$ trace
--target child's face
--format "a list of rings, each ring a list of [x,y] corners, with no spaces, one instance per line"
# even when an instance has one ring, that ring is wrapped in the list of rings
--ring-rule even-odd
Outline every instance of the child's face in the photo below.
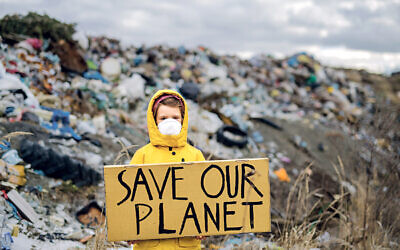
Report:
[[[165,105],[161,104],[158,108],[156,119],[156,123],[157,125],[161,122],[166,119],[174,119],[181,123],[182,123],[182,118],[181,113],[179,107],[172,107]]]

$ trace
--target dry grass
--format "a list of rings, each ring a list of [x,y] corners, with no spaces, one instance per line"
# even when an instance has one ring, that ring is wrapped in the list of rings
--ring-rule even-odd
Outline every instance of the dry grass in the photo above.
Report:
[[[398,207],[392,206],[385,210],[380,204],[387,204],[396,199],[397,193],[388,194],[384,198],[378,188],[371,188],[373,181],[368,181],[368,175],[362,175],[351,183],[357,190],[354,195],[349,194],[344,185],[340,185],[338,194],[335,194],[333,199],[328,205],[324,205],[321,200],[311,203],[312,198],[320,190],[309,190],[309,175],[311,166],[308,166],[300,175],[294,184],[287,199],[286,217],[283,223],[279,223],[279,231],[271,240],[285,249],[308,249],[312,248],[341,249],[391,249],[400,247],[397,242],[399,232],[400,218],[400,211]],[[345,169],[339,156],[338,158],[338,165],[333,165],[337,174],[338,179],[338,183],[343,183],[343,178]],[[392,223],[388,224],[383,223],[384,216],[388,216],[392,219]],[[321,237],[325,232],[329,232],[329,236],[327,241],[321,241]],[[400,185],[396,182],[391,185]],[[313,213],[318,210],[318,214]]]
[[[118,247],[126,247],[129,245],[125,242],[108,242],[107,239],[107,223],[105,219],[104,223],[96,227],[95,234],[93,238],[89,241],[88,242],[86,246],[87,249],[99,250],[110,249],[118,249]]]
[[[96,231],[94,239],[95,240],[91,243],[94,244],[90,246],[90,244],[88,245],[92,248],[91,249],[101,250],[103,249],[107,249],[106,238],[106,226],[104,223],[103,225],[97,228]]]
[[[127,146],[119,139],[118,138],[118,142],[121,146],[121,149],[118,154],[114,161],[114,163],[115,165],[120,164],[124,162],[124,160],[129,160],[131,159],[131,155],[129,154],[129,150],[133,148],[138,147],[138,145],[133,145]]]
[[[290,248],[304,249],[316,247],[315,237],[316,231],[316,223],[321,219],[316,217],[316,221],[310,222],[304,219],[310,217],[310,211],[314,210],[318,203],[314,204],[311,209],[309,200],[315,192],[310,192],[309,187],[311,169],[312,165],[311,164],[302,171],[292,187],[287,198],[286,217],[287,217],[284,223],[280,233],[280,237],[275,240],[281,246],[287,249]]]
[[[107,233],[106,220],[105,223],[98,227],[97,227],[94,238],[87,244],[87,248],[90,249],[100,250],[107,249],[118,248],[118,246],[124,246],[124,247],[128,246],[126,242],[115,242],[117,243],[108,242],[106,237]],[[129,154],[129,150],[138,146],[139,145],[134,145],[126,146],[122,141],[118,139],[118,143],[121,145],[121,149],[118,154],[114,161],[114,164],[121,164],[125,161],[131,159],[131,155]]]
[[[33,135],[33,133],[28,132],[16,131],[18,132],[13,132],[9,133],[4,136],[0,138],[0,140],[5,140],[9,141],[14,137],[25,135]]]
[[[286,216],[282,223],[278,223],[279,230],[271,240],[286,249],[309,249],[315,247],[329,249],[400,249],[400,201],[399,197],[400,189],[400,158],[390,144],[386,144],[382,147],[377,146],[375,138],[383,138],[390,142],[399,135],[400,125],[398,120],[399,108],[386,106],[378,107],[376,113],[367,122],[369,127],[364,123],[359,127],[368,127],[368,135],[372,136],[364,141],[364,146],[368,151],[369,159],[353,158],[355,166],[345,166],[340,156],[332,166],[336,172],[337,193],[333,195],[332,200],[326,205],[322,199],[316,201],[312,198],[320,190],[309,190],[309,173],[311,173],[311,166],[307,167],[299,176],[292,187],[287,200]],[[321,236],[329,231],[328,241],[321,241]],[[355,191],[350,193],[348,184],[354,187]]]

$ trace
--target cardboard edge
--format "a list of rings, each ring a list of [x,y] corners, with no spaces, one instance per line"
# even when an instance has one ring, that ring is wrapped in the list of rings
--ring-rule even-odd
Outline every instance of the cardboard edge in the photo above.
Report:
[[[105,165],[104,168],[108,168],[127,167],[143,167],[157,165],[163,166],[164,165],[178,164],[181,165],[192,165],[195,163],[202,163],[206,162],[215,163],[229,161],[241,162],[254,161],[261,161],[266,160],[269,164],[269,158],[247,158],[245,159],[234,159],[222,160],[202,161],[182,162],[176,162],[160,163],[142,164],[122,165]],[[269,169],[269,165],[268,163],[268,167]]]

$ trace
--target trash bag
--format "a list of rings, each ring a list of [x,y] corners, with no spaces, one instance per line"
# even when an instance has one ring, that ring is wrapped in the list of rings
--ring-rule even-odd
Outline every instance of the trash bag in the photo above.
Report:
[[[233,126],[223,125],[217,132],[217,141],[229,147],[237,146],[237,147],[241,148],[245,147],[248,142],[248,137],[246,132],[242,130],[237,127]]]
[[[123,80],[117,87],[112,90],[113,95],[118,98],[128,97],[128,101],[134,101],[140,98],[144,98],[145,79],[140,75],[138,74],[133,74],[132,77]]]
[[[82,74],[88,70],[88,67],[85,60],[81,54],[78,49],[78,46],[76,42],[68,42],[64,40],[61,40],[56,43],[53,43],[53,49],[52,51],[60,58],[61,64],[63,71],[70,72],[74,72],[80,74]]]
[[[188,109],[188,113],[190,118],[189,125],[190,130],[203,133],[207,133],[209,135],[215,134],[218,130],[223,124],[223,123],[217,114],[213,113],[201,108],[198,104],[188,99],[187,103]]]
[[[13,92],[18,92],[22,94],[24,98],[24,101],[25,105],[34,108],[39,108],[39,102],[27,86],[21,82],[19,78],[14,75],[6,73],[2,64],[2,62],[0,62],[0,91],[3,90],[7,90]]]
[[[101,71],[101,73],[107,77],[107,78],[112,79],[117,78],[121,73],[121,67],[120,63],[117,59],[113,58],[106,58],[102,63],[100,67]]]
[[[72,37],[75,41],[77,41],[81,48],[85,50],[87,50],[89,47],[89,42],[88,38],[83,32],[79,31],[77,32],[75,32]]]
[[[101,174],[80,162],[69,157],[69,156],[57,153],[53,149],[40,146],[39,144],[27,140],[22,142],[19,150],[22,158],[25,162],[30,163],[32,168],[36,170],[41,170],[48,176],[55,178],[61,178],[64,180],[71,180],[78,186],[84,186],[97,184],[102,179]]]
[[[35,113],[31,112],[23,112],[21,119],[22,121],[26,121],[31,122],[38,124],[40,123],[40,118]]]
[[[190,99],[196,101],[198,96],[200,92],[200,90],[196,83],[190,82],[185,82],[179,90],[180,92],[185,98]]]

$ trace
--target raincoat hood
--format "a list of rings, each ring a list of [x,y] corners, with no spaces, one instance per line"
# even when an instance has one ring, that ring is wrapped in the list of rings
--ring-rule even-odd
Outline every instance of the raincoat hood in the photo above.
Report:
[[[150,141],[153,146],[182,147],[186,145],[187,141],[188,119],[188,114],[187,105],[184,99],[178,92],[171,90],[160,90],[155,93],[150,102],[148,106],[147,113],[147,123]],[[166,94],[171,94],[179,97],[183,101],[184,107],[184,115],[183,119],[182,128],[178,135],[165,135],[161,134],[156,124],[154,117],[153,110],[153,106],[157,98]]]

